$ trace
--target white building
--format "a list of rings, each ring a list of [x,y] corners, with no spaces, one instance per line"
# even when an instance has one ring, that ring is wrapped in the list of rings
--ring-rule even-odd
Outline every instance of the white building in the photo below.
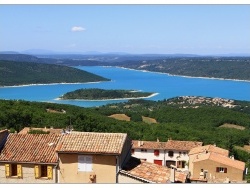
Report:
[[[164,166],[170,167],[170,165],[174,165],[178,168],[187,168],[187,163],[189,160],[188,152],[193,148],[197,147],[198,146],[202,146],[202,142],[191,141],[187,141],[169,140],[166,142],[159,142],[159,140],[155,141],[145,141],[133,140],[132,143],[132,148],[131,152],[132,156],[149,162]]]

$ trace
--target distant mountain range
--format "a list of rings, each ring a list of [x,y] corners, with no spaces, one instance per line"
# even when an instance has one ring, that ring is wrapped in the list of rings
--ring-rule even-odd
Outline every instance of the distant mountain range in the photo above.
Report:
[[[62,52],[49,50],[43,49],[27,49],[29,50],[19,51],[0,51],[0,54],[19,54],[38,55],[81,55],[108,55],[131,56],[157,56],[176,57],[185,57],[212,56],[232,57],[235,56],[242,56],[247,57],[245,56],[250,56],[250,53],[237,53],[217,54],[211,54],[207,55],[195,54],[175,53],[173,54],[154,54],[156,53],[148,54],[133,54],[125,52],[105,52],[107,53],[97,51],[75,52]]]

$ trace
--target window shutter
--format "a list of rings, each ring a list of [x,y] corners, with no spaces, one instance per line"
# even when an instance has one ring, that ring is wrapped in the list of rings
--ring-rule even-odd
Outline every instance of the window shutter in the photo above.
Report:
[[[227,168],[224,168],[224,173],[227,173]]]
[[[20,165],[17,165],[17,176],[20,178],[22,178],[22,165],[18,164]]]
[[[154,154],[155,156],[159,156],[159,150],[154,150]]]
[[[40,165],[35,165],[34,169],[35,173],[35,178],[37,178],[35,179],[40,178],[41,175],[40,170]]]
[[[216,167],[216,172],[219,172],[219,167]]]
[[[10,172],[10,164],[5,164],[5,173],[6,177],[9,177],[11,173]]]
[[[51,166],[47,166],[47,173],[48,179],[53,179],[53,167]]]

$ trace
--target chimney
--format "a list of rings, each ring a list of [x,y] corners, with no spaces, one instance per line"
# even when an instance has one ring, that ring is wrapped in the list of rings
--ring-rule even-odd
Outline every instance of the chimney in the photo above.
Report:
[[[173,183],[175,182],[175,169],[172,165],[171,167],[170,174],[170,182]]]
[[[216,147],[216,143],[214,143],[215,148]]]
[[[157,138],[157,142],[159,142],[158,136]]]
[[[143,146],[143,141],[141,141],[141,146]]]
[[[202,168],[200,174],[199,179],[204,179],[204,172]]]
[[[139,139],[138,141],[138,145],[140,148],[141,144],[141,141]]]
[[[234,155],[233,156],[232,154],[231,159],[234,160]]]

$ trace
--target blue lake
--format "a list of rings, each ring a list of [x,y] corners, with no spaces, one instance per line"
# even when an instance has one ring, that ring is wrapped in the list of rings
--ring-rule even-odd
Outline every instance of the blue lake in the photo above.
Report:
[[[65,84],[43,85],[39,85],[19,87],[4,87],[0,88],[0,99],[19,99],[31,101],[49,102],[69,104],[85,107],[88,107],[104,105],[110,103],[122,102],[127,100],[90,101],[70,101],[54,100],[57,98],[67,92],[82,88],[91,88],[114,89],[128,89],[159,93],[159,94],[146,100],[161,100],[179,96],[194,96],[217,97],[229,99],[243,100],[250,101],[250,82],[213,79],[191,78],[176,76],[172,76],[165,74],[132,70],[114,67],[106,67],[78,66],[77,68],[97,74],[113,80],[109,82],[92,83],[78,84]]]

